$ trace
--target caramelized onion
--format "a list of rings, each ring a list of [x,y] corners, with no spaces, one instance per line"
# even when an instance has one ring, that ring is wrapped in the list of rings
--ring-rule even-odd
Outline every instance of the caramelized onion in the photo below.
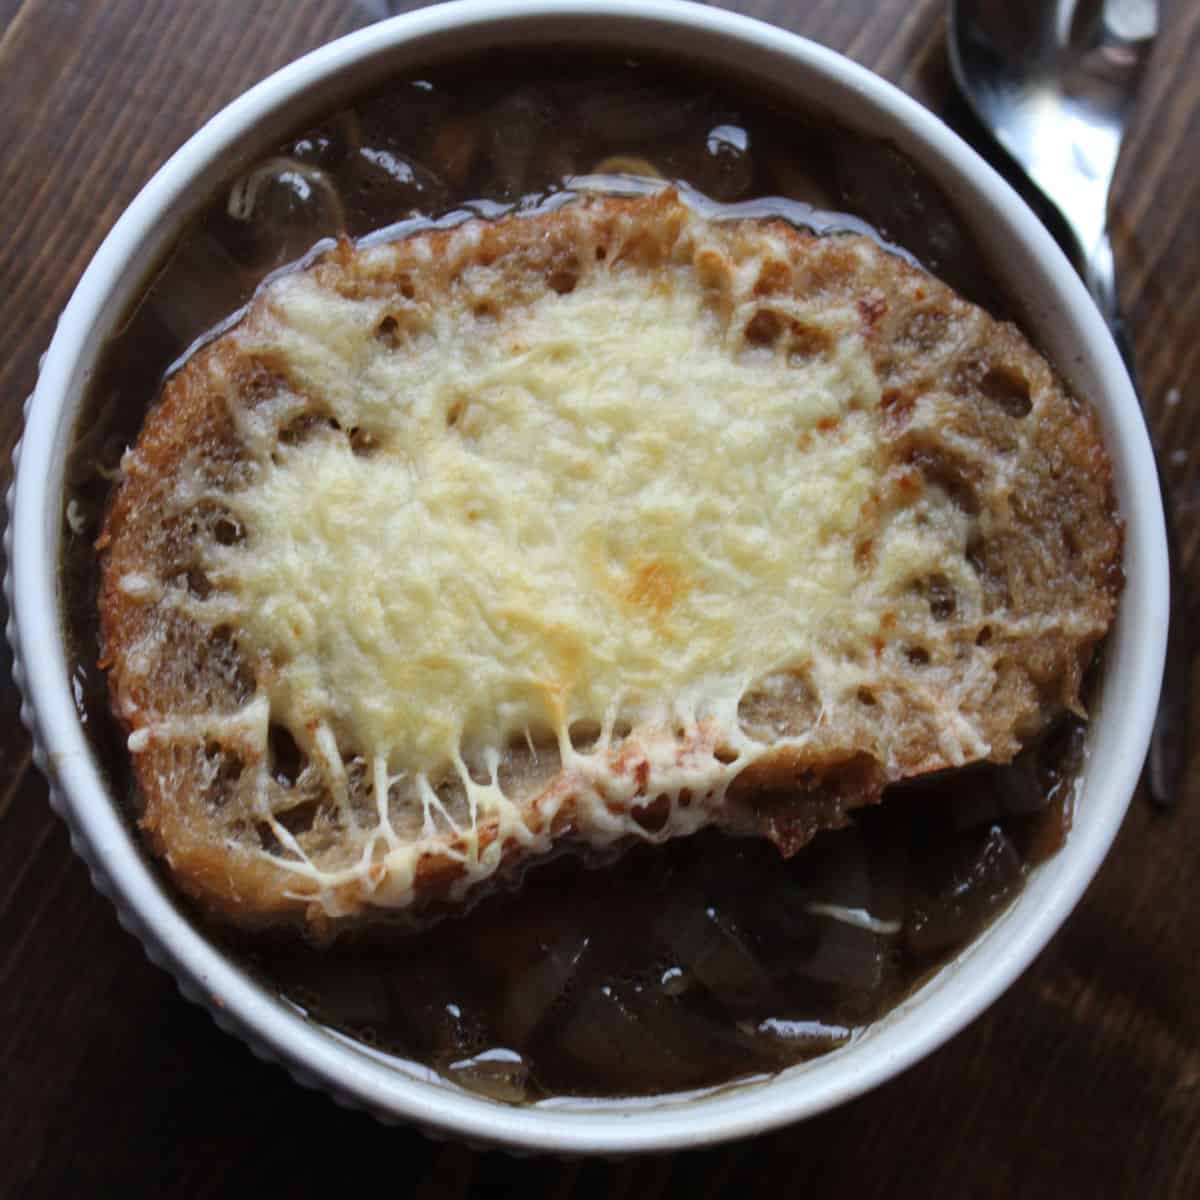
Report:
[[[994,824],[980,837],[976,836],[964,842],[942,867],[940,880],[935,876],[934,888],[915,896],[906,933],[907,946],[915,955],[924,958],[941,954],[962,943],[1003,908],[1015,893],[1026,870],[1012,842],[998,824]]]
[[[676,137],[684,132],[695,118],[696,102],[649,87],[628,87],[617,90],[594,88],[578,106],[577,116],[582,126],[615,147],[628,146],[649,140]]]
[[[450,1063],[447,1068],[447,1074],[453,1081],[470,1090],[502,1102],[519,1103],[529,1098],[529,1066],[517,1052],[503,1048],[493,1048],[466,1059]]]
[[[696,1070],[665,1046],[628,1005],[615,986],[605,984],[582,992],[557,1041],[557,1049],[578,1068],[603,1086],[628,1080],[631,1074],[661,1080],[670,1088],[690,1087],[696,1076]]]
[[[550,1011],[573,984],[580,962],[587,949],[589,939],[577,929],[569,931],[548,949],[544,957],[528,968],[515,974],[510,983],[499,1022],[501,1035],[516,1044],[524,1044],[542,1023]]]
[[[300,160],[280,156],[268,160],[236,180],[229,189],[226,210],[230,219],[247,227],[253,246],[250,265],[269,268],[297,260],[322,238],[335,236],[345,228],[345,212],[339,191],[325,171]]]
[[[770,976],[729,917],[694,893],[680,893],[669,900],[655,931],[657,939],[668,946],[680,965],[706,988],[721,1005],[733,1013],[761,1011],[777,1003],[779,998]]]

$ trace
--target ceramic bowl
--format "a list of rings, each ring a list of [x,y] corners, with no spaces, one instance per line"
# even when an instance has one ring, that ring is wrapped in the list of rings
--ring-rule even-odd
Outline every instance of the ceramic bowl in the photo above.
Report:
[[[464,0],[380,23],[326,46],[271,76],[216,115],[159,170],[104,240],[62,315],[31,400],[9,505],[9,635],[37,761],[51,781],[53,805],[70,825],[73,843],[126,926],[193,1000],[261,1056],[279,1061],[299,1080],[388,1121],[413,1122],[432,1134],[521,1151],[613,1154],[707,1145],[799,1121],[876,1086],[941,1045],[995,999],[1042,949],[1078,901],[1111,844],[1135,787],[1148,743],[1163,663],[1168,593],[1165,540],[1155,469],[1142,416],[1119,356],[1084,288],[1048,234],[1013,191],[939,120],[895,88],[838,54],[767,25],[704,6],[665,0]],[[768,1079],[694,1098],[507,1106],[467,1092],[424,1070],[399,1066],[313,1024],[246,975],[176,904],[147,861],[88,748],[71,694],[58,586],[64,456],[87,381],[113,326],[181,225],[238,158],[263,151],[309,119],[391,74],[486,47],[527,46],[553,42],[625,47],[670,54],[756,79],[800,104],[818,104],[851,128],[889,139],[936,177],[1036,329],[1043,348],[1078,392],[1093,400],[1114,463],[1116,495],[1125,525],[1125,587],[1092,720],[1073,827],[1063,850],[1035,871],[1012,909],[901,1006],[842,1049]]]

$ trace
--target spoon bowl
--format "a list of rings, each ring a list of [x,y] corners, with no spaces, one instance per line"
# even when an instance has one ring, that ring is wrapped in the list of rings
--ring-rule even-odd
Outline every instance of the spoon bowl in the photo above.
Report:
[[[1062,215],[1076,243],[1073,254],[1106,320],[1118,315],[1112,253],[1106,230],[1109,193],[1128,117],[1157,32],[1157,0],[951,0],[949,56],[957,82],[978,117]]]

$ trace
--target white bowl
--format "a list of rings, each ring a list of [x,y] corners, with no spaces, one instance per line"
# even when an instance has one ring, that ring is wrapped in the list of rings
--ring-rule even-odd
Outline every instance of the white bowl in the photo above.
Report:
[[[1116,833],[1135,787],[1148,743],[1164,659],[1168,598],[1166,547],[1156,474],[1144,423],[1120,357],[1084,288],[1048,234],[1010,188],[940,121],[887,83],[827,49],[756,21],[676,0],[463,0],[376,25],[324,47],[272,76],[218,114],[162,167],[121,218],[96,254],[62,316],[31,400],[10,505],[8,590],[16,677],[38,764],[50,776],[53,807],[64,817],[96,886],[113,900],[123,925],[141,939],[150,958],[173,973],[183,991],[263,1057],[279,1060],[298,1080],[389,1121],[410,1120],[432,1133],[524,1150],[605,1154],[705,1145],[767,1130],[827,1109],[880,1083],[941,1045],[999,995],[1041,950],[1081,897]],[[1034,873],[1012,909],[916,994],[850,1045],[771,1079],[691,1099],[507,1106],[466,1092],[425,1070],[400,1068],[306,1021],[250,978],[179,911],[146,862],[88,747],[71,697],[58,584],[64,455],[87,382],[116,321],[186,217],[225,173],[232,157],[264,151],[291,129],[390,73],[486,47],[568,41],[654,49],[749,75],[800,103],[818,103],[861,131],[891,139],[940,181],[1006,285],[1035,323],[1043,348],[1079,393],[1095,403],[1114,465],[1116,494],[1126,527],[1124,591],[1092,723],[1073,829],[1063,850]]]

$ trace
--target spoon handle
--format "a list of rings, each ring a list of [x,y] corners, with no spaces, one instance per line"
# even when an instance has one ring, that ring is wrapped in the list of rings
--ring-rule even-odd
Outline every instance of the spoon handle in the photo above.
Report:
[[[1170,578],[1170,598],[1167,654],[1162,688],[1150,746],[1148,782],[1152,801],[1162,809],[1174,807],[1184,783],[1187,757],[1193,641],[1188,623],[1188,589],[1182,567],[1173,502],[1163,471],[1161,453],[1156,445],[1154,451],[1166,529]],[[1127,369],[1135,391],[1145,413],[1145,399],[1140,386],[1132,343],[1121,311],[1116,288],[1114,262],[1110,239],[1105,233],[1086,263],[1086,283],[1108,326]]]

